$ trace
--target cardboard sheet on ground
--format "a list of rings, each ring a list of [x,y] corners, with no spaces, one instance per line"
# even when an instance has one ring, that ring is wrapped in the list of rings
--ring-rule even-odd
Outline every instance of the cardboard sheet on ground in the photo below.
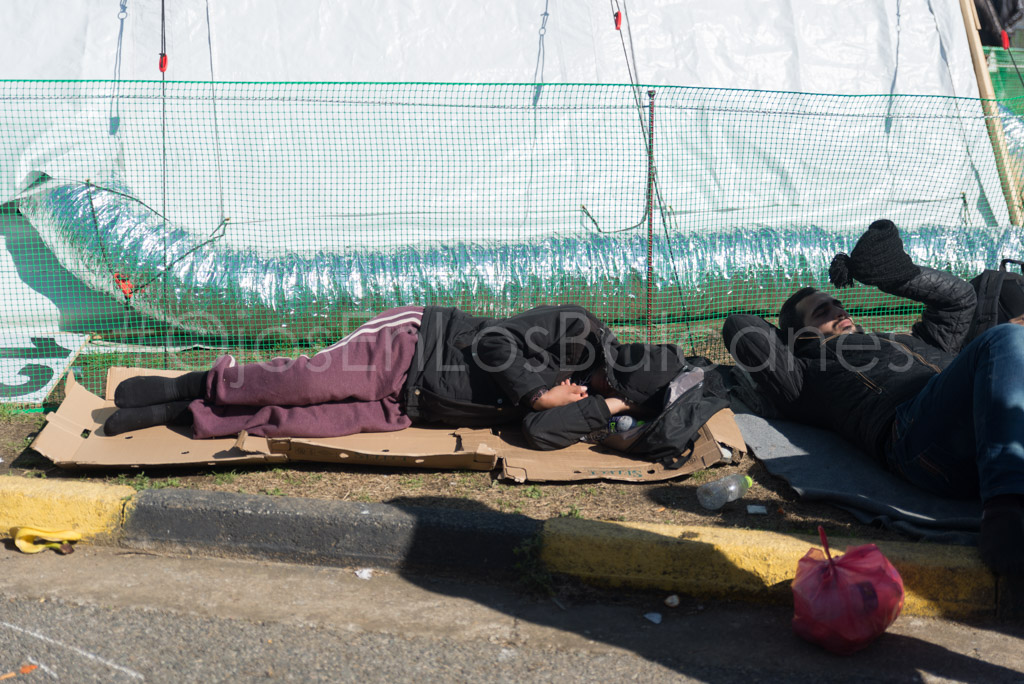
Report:
[[[107,375],[106,398],[95,396],[68,376],[64,400],[57,411],[47,416],[47,423],[31,447],[63,468],[191,466],[299,461],[440,469],[499,470],[502,477],[522,482],[604,479],[628,481],[657,481],[680,477],[723,460],[723,453],[731,453],[733,460],[740,460],[747,451],[730,410],[723,410],[703,426],[687,460],[679,469],[670,469],[661,464],[630,458],[582,443],[557,451],[537,451],[527,448],[519,431],[512,427],[497,429],[410,428],[392,433],[370,433],[331,438],[262,438],[243,433],[234,439],[194,440],[185,428],[156,427],[111,437],[103,434],[102,423],[115,410],[112,401],[114,389],[119,381],[140,373],[174,376],[179,372],[112,367]]]
[[[769,472],[786,480],[804,500],[828,502],[848,511],[862,522],[899,530],[915,538],[931,541],[976,545],[981,513],[981,500],[958,500],[939,497],[913,486],[892,473],[850,443],[831,432],[789,421],[765,418],[737,409],[735,419],[752,454],[763,461]]]

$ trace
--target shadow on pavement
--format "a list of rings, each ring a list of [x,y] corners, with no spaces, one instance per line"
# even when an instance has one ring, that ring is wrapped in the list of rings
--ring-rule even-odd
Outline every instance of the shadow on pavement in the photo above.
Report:
[[[537,548],[525,548],[512,558],[482,558],[477,578],[513,580],[523,583],[522,600],[513,605],[491,598],[491,594],[474,582],[442,582],[437,579],[438,542],[433,536],[414,535],[402,574],[409,581],[430,590],[475,601],[521,620],[570,633],[612,647],[625,649],[683,675],[705,680],[806,681],[925,681],[934,678],[974,683],[1021,682],[1023,671],[986,661],[994,639],[1003,655],[1010,649],[1020,655],[1024,625],[972,626],[903,616],[893,627],[902,633],[888,633],[863,651],[848,657],[835,656],[798,638],[791,630],[792,606],[787,582],[766,589],[773,605],[733,604],[700,597],[682,597],[679,607],[669,608],[662,602],[671,590],[643,592],[586,589],[565,576],[545,579],[536,561]],[[411,513],[438,506],[435,497],[400,497],[388,503]],[[480,504],[472,512],[513,525],[523,524],[526,516],[498,513]],[[616,605],[617,624],[607,623],[606,607]],[[655,544],[665,539],[656,533],[634,530],[632,534],[651,535]],[[656,625],[644,616],[649,613],[660,613],[663,622]],[[755,582],[759,579],[734,566],[731,570]],[[615,525],[588,520],[590,526]],[[1024,662],[1018,654],[1010,662]]]

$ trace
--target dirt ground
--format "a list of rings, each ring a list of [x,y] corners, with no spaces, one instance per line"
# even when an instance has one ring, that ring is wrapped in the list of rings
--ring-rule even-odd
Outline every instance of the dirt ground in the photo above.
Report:
[[[603,481],[526,484],[502,481],[487,472],[421,470],[323,464],[226,468],[99,471],[63,471],[28,447],[45,420],[41,413],[6,412],[0,418],[0,476],[82,479],[134,486],[138,490],[173,487],[348,501],[413,503],[426,501],[432,506],[476,508],[481,504],[494,511],[522,514],[540,520],[563,516],[602,520],[721,526],[771,530],[815,536],[818,524],[823,525],[830,536],[880,540],[905,538],[895,532],[863,525],[843,510],[825,504],[801,502],[785,482],[769,474],[756,458],[748,457],[738,464],[717,466],[677,480],[650,484]],[[736,472],[750,474],[755,484],[745,497],[716,512],[705,511],[698,503],[694,491],[701,483]],[[747,505],[763,505],[767,514],[748,513]]]

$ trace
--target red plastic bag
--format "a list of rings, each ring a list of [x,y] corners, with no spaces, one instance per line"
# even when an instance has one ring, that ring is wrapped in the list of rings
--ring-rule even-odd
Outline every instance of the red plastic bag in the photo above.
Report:
[[[825,553],[813,547],[800,561],[792,585],[794,604],[793,629],[798,635],[835,653],[847,655],[865,647],[884,632],[900,614],[904,601],[904,586],[899,573],[874,544],[848,548],[845,554],[834,560],[831,556],[823,527],[818,527]]]

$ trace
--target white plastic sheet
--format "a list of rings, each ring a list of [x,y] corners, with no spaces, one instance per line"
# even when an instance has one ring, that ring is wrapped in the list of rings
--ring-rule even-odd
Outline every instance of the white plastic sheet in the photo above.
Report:
[[[0,4],[0,76],[21,79],[110,79],[120,53],[120,79],[157,79],[162,25],[166,39],[168,80],[391,82],[625,84],[636,78],[644,84],[848,94],[924,94],[972,97],[978,96],[958,3],[954,0],[747,0],[725,3],[667,0],[627,3],[572,0],[491,1],[460,0],[440,6],[425,0],[383,0],[373,3],[304,0],[282,3],[275,0],[176,0],[162,14],[160,0],[120,0],[50,3],[21,0]],[[99,100],[5,101],[4,109],[36,113],[32,128],[7,126],[1,150],[0,202],[12,199],[41,173],[80,180],[119,177],[143,200],[164,207],[169,200],[173,219],[188,224],[209,222],[195,212],[198,188],[208,188],[212,174],[227,178],[229,207],[214,210],[201,198],[202,214],[246,214],[236,200],[260,185],[252,155],[226,156],[215,169],[213,135],[240,131],[228,103],[222,106],[218,131],[208,122],[217,113],[200,104],[200,131],[192,130],[197,111],[172,102],[161,111],[130,103]],[[272,155],[276,145],[295,146],[295,122],[305,114],[301,107],[267,104],[261,142]],[[747,188],[779,185],[809,162],[802,154],[780,161],[776,173],[735,167],[735,202]],[[723,117],[709,123],[716,163],[729,165],[732,151],[749,144],[749,132],[737,118]],[[506,151],[513,176],[537,145],[561,137],[579,114],[569,111],[560,120],[547,119],[538,137]],[[170,200],[152,167],[160,159],[163,175],[162,124],[171,136],[195,136],[185,152],[180,145],[166,156]],[[502,174],[480,178],[476,187],[455,189],[452,198],[464,198],[507,183]],[[117,139],[107,134],[115,108],[122,128]],[[341,171],[324,165],[316,176],[326,182]],[[976,150],[975,163],[992,163],[990,151]],[[612,8],[624,12],[621,29],[616,31]]]
[[[162,24],[166,38],[168,91],[182,93],[180,81],[529,83],[642,84],[846,94],[918,94],[978,97],[957,0],[780,0],[603,2],[599,0],[490,0],[341,2],[336,0],[174,0],[162,18],[160,0],[124,0],[46,2],[10,0],[0,7],[0,77],[11,79],[111,79],[120,53],[120,79],[157,80]],[[311,86],[312,101],[230,102],[225,87],[192,85],[189,93],[210,93],[209,100],[111,99],[111,84],[60,85],[85,96],[0,101],[8,124],[0,144],[0,202],[14,199],[42,173],[67,181],[121,182],[135,196],[196,235],[207,235],[225,215],[246,230],[229,230],[224,246],[282,252],[310,249],[309,235],[329,223],[354,248],[389,242],[479,240],[481,224],[515,242],[592,229],[578,209],[584,203],[605,228],[643,215],[645,158],[635,111],[600,112],[559,106],[564,95],[541,88],[518,93],[524,107],[503,112],[509,131],[529,120],[529,136],[464,138],[459,149],[433,140],[451,124],[439,116],[393,114],[394,134],[383,142],[367,119],[324,132],[331,152],[352,153],[354,140],[388,145],[390,166],[321,151],[309,128],[329,116],[343,121],[346,105],[323,105],[324,86]],[[981,108],[957,104],[947,121],[894,119],[818,116],[795,98],[761,92],[732,92],[711,106],[659,110],[659,130],[673,132],[655,148],[673,153],[658,161],[659,182],[677,227],[726,232],[748,225],[819,225],[853,234],[879,215],[945,226],[1008,223],[990,145],[979,127],[958,125],[960,112],[976,120]],[[577,151],[599,149],[578,134],[602,117],[631,119],[621,134],[599,141],[607,157],[632,161],[612,167]],[[840,154],[851,159],[836,181],[841,202],[821,202],[822,173]],[[471,128],[477,118],[498,131],[493,112],[469,112],[457,124]],[[380,230],[379,207],[385,207],[393,233]],[[955,161],[932,154],[933,149],[957,149]],[[612,104],[628,103],[630,92],[609,93]],[[838,131],[823,150],[821,132],[831,126]],[[428,217],[439,210],[448,216],[440,227]],[[616,31],[612,11],[624,11],[621,29]],[[790,110],[798,114],[779,126],[779,113]],[[555,196],[544,187],[573,190]],[[467,158],[487,161],[459,166]]]
[[[169,80],[210,80],[211,72],[220,81],[356,81],[630,83],[623,46],[635,57],[640,83],[849,94],[936,94],[969,97],[978,95],[957,0],[652,0],[628,2],[594,0],[456,0],[441,4],[428,0],[377,0],[373,3],[333,0],[178,0],[166,3],[165,20]],[[0,5],[0,61],[4,78],[112,79],[121,25],[119,0],[63,1],[9,0]],[[121,78],[156,79],[161,40],[161,4],[159,0],[125,0]],[[612,12],[616,5],[625,15],[617,31]]]

